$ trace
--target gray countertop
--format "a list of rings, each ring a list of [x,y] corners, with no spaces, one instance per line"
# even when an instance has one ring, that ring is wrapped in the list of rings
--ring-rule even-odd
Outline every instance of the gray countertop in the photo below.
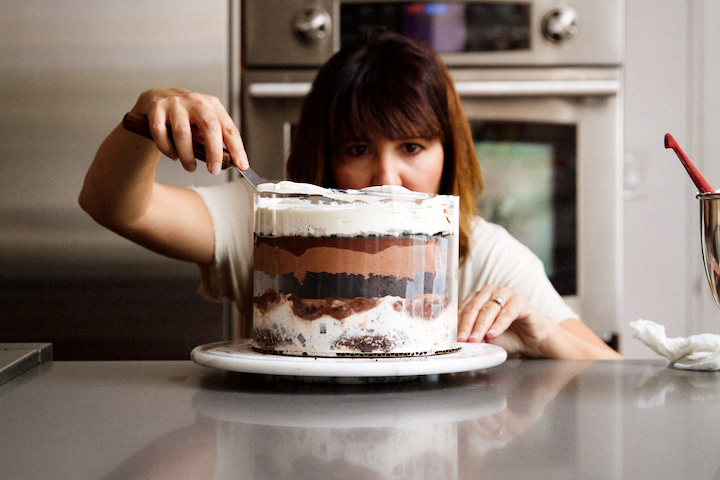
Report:
[[[53,353],[52,343],[0,343],[0,386],[19,376],[25,372],[34,368],[39,364],[52,361]]]
[[[475,478],[647,478],[720,478],[720,373],[688,372],[667,368],[665,361],[608,361],[596,362],[509,360],[497,367],[466,373],[422,377],[408,382],[364,386],[302,383],[276,377],[226,372],[203,367],[190,362],[51,362],[41,364],[0,387],[0,461],[2,478],[105,479],[279,479],[368,478],[456,479]]]

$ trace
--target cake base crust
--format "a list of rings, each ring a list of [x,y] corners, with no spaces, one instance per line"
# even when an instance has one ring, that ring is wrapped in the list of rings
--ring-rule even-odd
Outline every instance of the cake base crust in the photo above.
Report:
[[[431,355],[442,355],[455,353],[460,351],[461,347],[458,346],[447,350],[436,351],[432,353],[424,352],[392,353],[338,353],[333,356],[337,357],[358,358],[394,358],[409,357]],[[253,347],[252,350],[259,353],[279,355],[283,356],[288,355],[284,351],[278,350],[271,350]],[[303,356],[311,356],[309,355],[301,355]],[[292,355],[295,356],[301,356],[299,355]]]

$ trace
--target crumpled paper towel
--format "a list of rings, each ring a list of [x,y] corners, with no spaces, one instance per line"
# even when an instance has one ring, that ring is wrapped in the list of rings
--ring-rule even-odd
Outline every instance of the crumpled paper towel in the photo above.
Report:
[[[668,338],[665,333],[665,327],[651,321],[641,319],[628,324],[636,331],[633,335],[657,353],[669,359],[673,367],[686,370],[716,371],[720,369],[720,335],[706,333],[695,335],[685,338],[680,337]]]

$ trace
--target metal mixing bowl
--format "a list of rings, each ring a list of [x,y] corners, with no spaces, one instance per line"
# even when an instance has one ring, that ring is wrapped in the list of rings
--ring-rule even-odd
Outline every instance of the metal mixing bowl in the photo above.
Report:
[[[718,293],[720,289],[720,193],[713,193],[711,194],[698,194],[697,197],[700,201],[700,208],[701,238],[703,257],[706,275],[714,297],[718,306],[720,307],[720,298]]]

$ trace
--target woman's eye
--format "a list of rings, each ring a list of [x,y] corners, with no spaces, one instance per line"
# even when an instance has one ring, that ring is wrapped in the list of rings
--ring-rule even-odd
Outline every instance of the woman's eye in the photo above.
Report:
[[[408,143],[403,146],[404,151],[407,153],[411,154],[419,152],[423,148],[420,144],[414,143]]]
[[[346,153],[352,156],[361,156],[367,153],[368,149],[367,146],[363,145],[352,145],[346,149]]]

